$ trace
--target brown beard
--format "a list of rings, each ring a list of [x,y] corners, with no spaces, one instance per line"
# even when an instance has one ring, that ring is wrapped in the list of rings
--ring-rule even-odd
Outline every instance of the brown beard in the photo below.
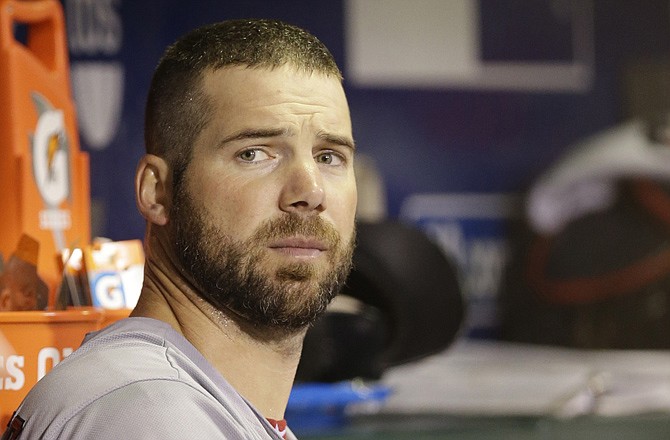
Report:
[[[199,295],[218,310],[230,311],[256,326],[269,327],[292,331],[300,329],[313,323],[339,291],[351,270],[355,233],[349,243],[343,243],[334,227],[318,216],[306,217],[287,213],[262,223],[251,237],[245,240],[235,240],[205,218],[205,210],[197,207],[181,184],[176,191],[171,218],[175,250],[183,269],[195,284]],[[293,236],[302,236],[316,239],[328,245],[328,270],[321,270],[312,262],[295,262],[281,266],[273,273],[263,267],[269,241]]]

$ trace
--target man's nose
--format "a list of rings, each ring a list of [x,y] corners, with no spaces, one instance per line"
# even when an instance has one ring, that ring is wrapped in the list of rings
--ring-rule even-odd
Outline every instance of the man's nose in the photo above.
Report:
[[[297,158],[288,166],[284,178],[283,187],[280,198],[280,209],[286,212],[301,213],[308,213],[313,212],[320,213],[326,209],[323,177],[319,168],[312,156],[299,159]]]

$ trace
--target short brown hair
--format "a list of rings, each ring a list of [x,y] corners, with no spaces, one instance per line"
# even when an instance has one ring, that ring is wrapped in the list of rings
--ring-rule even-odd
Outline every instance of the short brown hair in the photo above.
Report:
[[[147,102],[145,120],[145,143],[147,152],[163,157],[173,169],[173,177],[177,185],[189,162],[191,147],[197,136],[208,121],[208,102],[200,86],[204,70],[234,65],[272,68],[287,64],[309,73],[316,72],[342,79],[342,75],[331,53],[317,38],[301,28],[277,20],[259,19],[236,19],[204,26],[187,33],[166,50],[153,75]]]

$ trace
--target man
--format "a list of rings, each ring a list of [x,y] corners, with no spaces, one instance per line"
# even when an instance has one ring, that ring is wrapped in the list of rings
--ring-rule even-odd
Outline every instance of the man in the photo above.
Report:
[[[167,50],[154,75],[148,99],[145,130],[147,151],[136,172],[137,207],[147,220],[145,278],[141,298],[131,316],[87,338],[81,348],[62,362],[34,387],[9,424],[23,438],[78,438],[245,439],[294,438],[282,421],[306,330],[334,296],[350,270],[355,232],[356,187],[353,171],[354,145],[349,114],[338,68],[324,45],[304,30],[273,20],[234,20],[204,27],[187,34]]]

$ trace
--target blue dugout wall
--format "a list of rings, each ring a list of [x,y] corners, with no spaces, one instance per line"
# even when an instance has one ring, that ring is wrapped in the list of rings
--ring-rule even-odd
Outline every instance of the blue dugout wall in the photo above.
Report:
[[[165,46],[186,31],[198,25],[229,18],[250,17],[280,18],[308,29],[325,42],[343,68],[359,152],[373,157],[386,185],[388,216],[418,223],[431,232],[471,276],[463,279],[472,304],[493,302],[499,269],[504,262],[504,222],[516,214],[508,208],[521,193],[576,141],[625,120],[637,111],[656,110],[660,103],[631,98],[630,74],[648,69],[663,71],[670,54],[670,14],[668,1],[587,0],[575,1],[539,0],[191,0],[62,0],[67,20],[73,87],[78,110],[82,149],[90,154],[94,234],[118,240],[143,237],[144,224],[135,207],[132,183],[136,164],[143,151],[142,124],[145,98],[152,71]],[[474,326],[495,325],[484,304]]]

